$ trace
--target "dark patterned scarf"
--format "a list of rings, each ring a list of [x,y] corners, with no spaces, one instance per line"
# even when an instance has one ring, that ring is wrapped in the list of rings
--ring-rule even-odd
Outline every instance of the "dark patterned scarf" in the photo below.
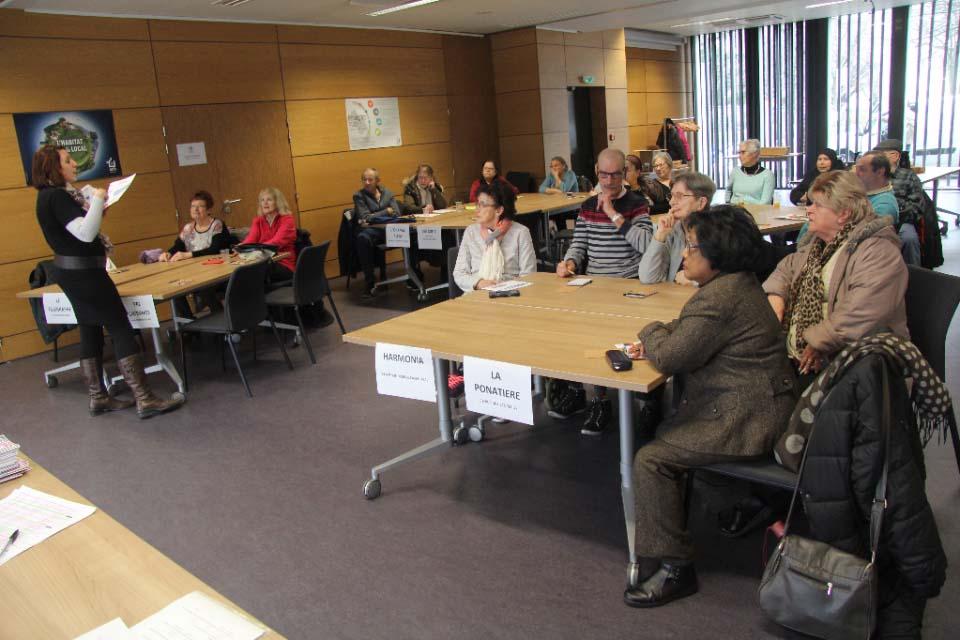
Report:
[[[948,421],[953,414],[952,400],[946,387],[914,344],[906,339],[891,333],[880,333],[865,337],[841,351],[803,393],[794,410],[787,429],[775,447],[775,457],[780,464],[794,471],[799,468],[804,448],[818,409],[832,387],[855,362],[865,355],[879,353],[898,366],[904,378],[913,378],[911,401],[917,419],[921,443],[925,446],[931,440],[935,431],[940,431],[941,442],[946,436]]]
[[[822,269],[845,242],[855,226],[851,223],[847,223],[829,244],[820,239],[813,240],[811,249],[800,273],[791,286],[788,307],[784,315],[783,326],[789,333],[790,323],[795,324],[795,345],[797,352],[802,352],[808,344],[803,337],[804,329],[822,322],[823,318],[823,304],[826,298],[822,276]]]

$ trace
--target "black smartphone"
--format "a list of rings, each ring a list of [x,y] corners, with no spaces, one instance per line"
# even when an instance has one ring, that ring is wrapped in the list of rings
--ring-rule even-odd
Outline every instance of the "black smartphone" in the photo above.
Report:
[[[622,350],[617,349],[606,351],[606,358],[611,368],[615,371],[627,371],[632,369],[632,362],[630,358],[625,355]]]
[[[511,290],[503,291],[489,291],[489,298],[520,297],[520,291],[516,289]]]

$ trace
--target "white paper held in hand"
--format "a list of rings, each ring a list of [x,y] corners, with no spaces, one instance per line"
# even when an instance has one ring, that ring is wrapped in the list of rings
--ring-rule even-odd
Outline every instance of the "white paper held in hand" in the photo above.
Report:
[[[107,200],[104,206],[108,207],[118,202],[132,184],[137,174],[133,174],[125,178],[109,183],[107,191]]]
[[[256,640],[267,631],[251,621],[201,592],[193,592],[178,599],[160,611],[152,615],[133,627],[132,630],[138,640]]]
[[[464,385],[467,409],[471,411],[526,424],[533,425],[531,381],[531,371],[530,367],[472,357],[464,356]]]
[[[432,352],[428,349],[385,343],[377,343],[375,348],[377,390],[380,394],[430,402],[436,402],[436,384],[433,363]]]

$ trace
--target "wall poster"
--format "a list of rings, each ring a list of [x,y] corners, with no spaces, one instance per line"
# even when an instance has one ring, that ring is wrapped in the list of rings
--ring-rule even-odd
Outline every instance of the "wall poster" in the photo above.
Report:
[[[357,150],[386,147],[401,146],[402,142],[398,98],[345,98],[346,117],[350,150]]]
[[[32,158],[37,149],[46,144],[62,146],[68,150],[78,165],[78,181],[113,177],[122,175],[112,113],[110,110],[79,111],[13,114],[14,122],[27,184],[31,181]]]

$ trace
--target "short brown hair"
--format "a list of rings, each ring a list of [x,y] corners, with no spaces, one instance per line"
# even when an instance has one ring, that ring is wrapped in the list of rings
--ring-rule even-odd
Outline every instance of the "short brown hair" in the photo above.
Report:
[[[822,194],[827,205],[836,212],[849,211],[851,224],[857,225],[862,222],[877,217],[868,199],[862,182],[852,172],[835,170],[822,173],[816,178],[809,189],[809,194]]]
[[[190,202],[197,201],[203,201],[208,209],[212,209],[214,205],[214,200],[211,194],[207,191],[203,190],[199,190],[192,196]]]
[[[61,170],[61,160],[59,152],[66,149],[62,146],[48,145],[39,148],[33,156],[31,174],[31,185],[39,190],[48,187],[65,187],[66,181]]]

